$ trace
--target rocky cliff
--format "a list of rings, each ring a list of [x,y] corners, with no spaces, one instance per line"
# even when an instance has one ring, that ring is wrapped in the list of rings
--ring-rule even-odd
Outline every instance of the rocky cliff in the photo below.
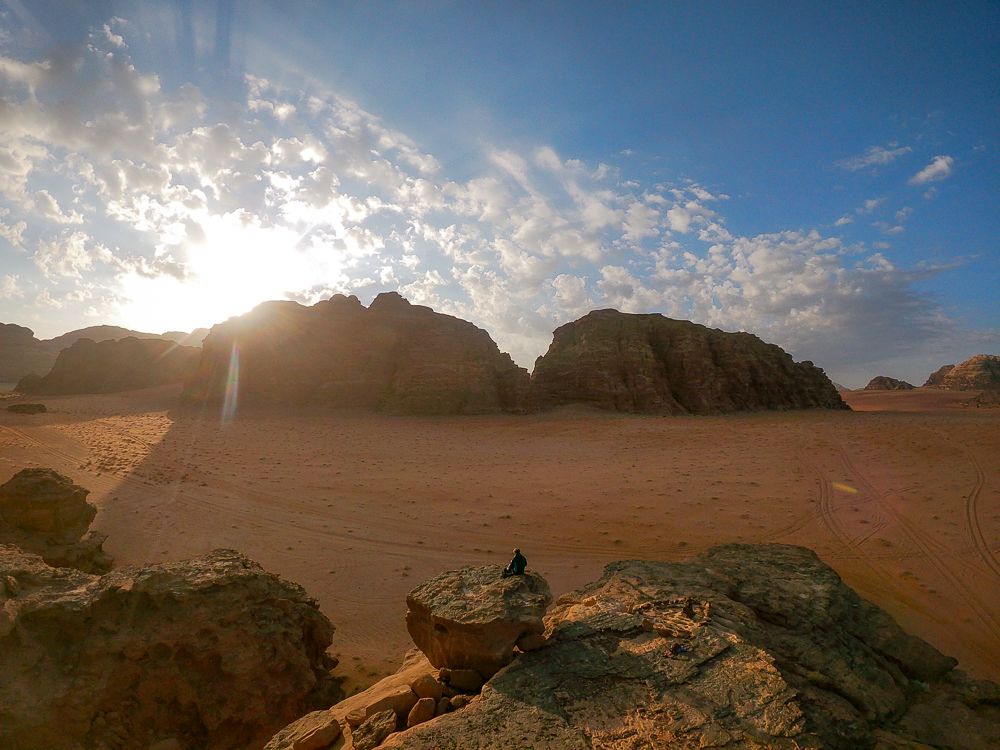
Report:
[[[334,628],[300,587],[275,577],[235,551],[221,550],[186,562],[116,570],[101,577],[46,565],[39,557],[0,544],[0,735],[0,747],[27,750],[62,748],[171,748],[175,750],[238,749],[260,747],[278,729],[323,701],[325,705],[337,699],[325,654]]]
[[[915,386],[907,382],[886,376],[876,376],[866,385],[864,390],[914,390]]]
[[[498,750],[521,747],[547,750],[727,747],[763,750],[945,747],[978,750],[1000,747],[1000,685],[971,679],[955,669],[955,661],[904,631],[883,611],[858,596],[809,549],[785,545],[725,545],[684,563],[626,561],[609,564],[600,580],[559,598],[545,618],[545,638],[491,677],[476,696],[446,683],[427,661],[409,657],[400,672],[353,699],[300,719],[270,740],[269,750],[378,747],[423,750]],[[446,574],[421,585],[421,598],[441,598],[462,575]],[[506,611],[504,591],[491,589],[498,611]],[[479,599],[490,596],[486,588],[477,588]],[[456,606],[465,598],[455,592]]]
[[[116,326],[101,325],[75,330],[48,340],[38,340],[31,329],[16,325],[0,323],[0,382],[15,383],[31,373],[40,377],[51,371],[60,352],[81,339],[87,338],[94,341],[117,340],[129,337],[144,339],[165,339],[188,345],[199,346],[207,330],[198,329],[189,334],[178,332],[167,332],[162,335],[135,331]]]
[[[168,340],[128,338],[116,340],[111,339],[99,342],[88,339],[80,339],[60,352],[50,372],[43,377],[26,376],[18,383],[17,390],[25,393],[45,395],[118,392],[182,382],[194,372],[200,353],[198,348],[182,346]]]
[[[981,354],[972,357],[959,364],[949,367],[936,383],[937,387],[950,390],[987,390],[1000,389],[1000,356]],[[930,377],[933,378],[945,368],[942,369]]]
[[[956,366],[949,364],[948,365],[944,365],[930,375],[924,384],[924,387],[940,387],[942,382],[947,374]]]
[[[500,350],[486,332],[465,321],[411,304],[396,293],[383,293],[366,309],[356,298],[338,295],[309,307],[288,301],[265,302],[248,314],[215,326],[204,342],[199,368],[185,391],[190,398],[223,401],[230,378],[237,379],[239,403],[320,403],[334,406],[416,414],[463,414],[522,410],[529,375]]]
[[[557,329],[547,353],[536,361],[531,380],[533,403],[542,408],[565,404],[580,403],[623,412],[678,414],[701,414],[764,409],[823,408],[848,409],[825,373],[810,362],[795,363],[785,351],[748,333],[727,333],[685,321],[674,320],[658,314],[627,314],[612,310],[598,310]]]

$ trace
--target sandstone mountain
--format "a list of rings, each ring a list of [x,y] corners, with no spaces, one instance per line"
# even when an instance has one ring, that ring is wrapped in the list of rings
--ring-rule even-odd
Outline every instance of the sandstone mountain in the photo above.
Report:
[[[915,386],[905,381],[886,376],[876,376],[866,385],[864,390],[914,390]]]
[[[335,296],[310,307],[289,301],[266,302],[245,315],[213,327],[205,341],[198,370],[185,391],[190,398],[220,401],[225,397],[228,379],[238,377],[239,403],[311,403],[412,414],[463,414],[522,410],[529,376],[499,349],[487,333],[468,322],[408,302],[397,293],[382,293],[366,309],[356,297]]]
[[[0,549],[0,747],[24,750],[51,750],[55,748],[165,748],[199,750],[259,747],[278,729],[317,705],[328,705],[339,697],[328,672],[333,663],[323,654],[331,642],[333,626],[300,587],[269,574],[241,554],[225,549],[185,562],[116,570],[101,577],[46,565],[40,558],[8,545]]]
[[[598,310],[556,329],[549,351],[536,361],[531,380],[533,400],[542,408],[576,403],[625,412],[676,414],[703,414],[766,409],[821,408],[848,409],[835,387],[822,371],[810,362],[795,363],[785,351],[748,333],[728,333],[656,314],[627,314],[612,310]]]
[[[83,338],[99,342],[107,340],[117,340],[129,337],[144,339],[165,339],[186,345],[199,346],[207,330],[197,329],[189,334],[178,332],[168,332],[161,335],[136,331],[116,326],[102,325],[75,330],[48,340],[38,340],[31,329],[16,325],[0,323],[0,382],[16,382],[25,376],[31,374],[42,376],[49,372],[61,351]]]
[[[402,670],[359,696],[300,720],[271,739],[269,750],[382,747],[415,750],[499,750],[520,747],[548,750],[725,747],[763,750],[948,747],[975,750],[1000,747],[1000,685],[973,679],[954,669],[956,662],[904,631],[883,611],[861,598],[809,550],[789,545],[733,545],[718,547],[686,563],[627,561],[608,564],[601,580],[559,598],[545,619],[547,640],[497,672],[474,697],[450,689],[427,673],[428,664],[409,658]],[[441,694],[431,718],[415,715],[419,701]],[[453,575],[435,587],[443,596]]]
[[[101,548],[107,535],[88,530],[96,514],[96,508],[86,500],[89,491],[49,468],[33,468],[20,471],[0,488],[0,544],[12,544],[26,551],[37,554],[49,565],[56,567],[69,567],[91,573],[104,573],[111,569],[112,560]]]
[[[981,354],[972,357],[959,364],[952,366],[948,366],[948,370],[942,375],[936,385],[941,388],[951,390],[990,390],[1000,388],[1000,356]],[[945,369],[941,368],[930,378],[934,378]]]
[[[948,365],[944,365],[930,375],[924,384],[924,387],[941,387],[942,382],[947,374],[956,366],[948,363]]]
[[[194,372],[200,353],[200,349],[178,345],[168,340],[127,338],[97,342],[89,339],[79,339],[60,353],[50,372],[43,377],[26,376],[18,383],[17,390],[26,393],[48,395],[87,393],[105,393],[137,389],[182,382]]]

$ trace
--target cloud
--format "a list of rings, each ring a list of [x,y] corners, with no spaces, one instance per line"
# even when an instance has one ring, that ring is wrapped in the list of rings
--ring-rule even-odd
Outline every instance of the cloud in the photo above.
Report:
[[[947,178],[952,174],[954,162],[954,158],[947,155],[938,155],[933,157],[930,163],[908,180],[908,185],[921,185],[931,182],[942,180]]]
[[[24,293],[19,284],[19,275],[6,274],[0,278],[0,298],[4,298],[8,299],[24,297]]]
[[[872,213],[886,200],[883,198],[866,199],[860,208],[856,209],[856,213],[860,215],[867,215]]]
[[[852,217],[848,215],[844,215],[839,218],[835,221],[834,225],[838,227],[847,225],[852,223],[853,221]]]
[[[895,143],[891,143],[886,146],[873,146],[867,149],[864,154],[838,161],[836,166],[849,171],[856,171],[875,168],[889,164],[902,156],[911,152],[912,148],[905,146],[899,146]]]

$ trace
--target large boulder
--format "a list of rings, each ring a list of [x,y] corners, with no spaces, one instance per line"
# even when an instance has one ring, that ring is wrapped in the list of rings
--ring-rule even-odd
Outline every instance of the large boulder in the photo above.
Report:
[[[443,573],[423,583],[408,594],[406,624],[413,641],[434,666],[451,670],[473,670],[486,680],[511,661],[515,646],[521,639],[544,632],[542,618],[552,598],[547,582],[538,574],[529,572],[524,575],[503,578],[501,566],[490,565],[481,567],[468,567]]]
[[[895,391],[902,390],[914,390],[915,386],[905,381],[886,376],[876,376],[869,381],[863,390],[891,390]]]
[[[43,377],[25,377],[17,384],[17,390],[24,393],[52,395],[65,394],[118,392],[182,382],[193,373],[201,351],[194,347],[182,346],[165,339],[128,337],[117,340],[110,339],[98,342],[84,338],[76,340],[72,345],[60,352],[50,372]]]
[[[748,333],[728,333],[656,314],[627,314],[612,310],[598,310],[556,329],[548,352],[537,360],[531,378],[533,403],[542,408],[567,404],[584,404],[615,411],[670,414],[702,414],[752,410],[808,408],[849,409],[828,377],[810,362],[795,363],[785,351]]]
[[[309,307],[285,300],[263,303],[249,313],[213,327],[203,346],[203,352],[196,375],[188,383],[185,394],[194,400],[224,401],[231,376],[238,372],[239,403],[308,403],[407,414],[464,414],[523,410],[528,383],[527,371],[515,365],[508,355],[501,352],[487,333],[468,322],[410,303],[396,293],[383,293],[366,309],[357,298],[338,295]]]
[[[112,561],[101,548],[107,536],[98,532],[87,532],[96,514],[96,508],[86,500],[89,491],[48,467],[21,470],[0,488],[0,543],[13,544],[27,551],[40,555],[47,564],[57,567],[73,567],[90,573],[103,573],[110,569]]]
[[[184,562],[117,570],[102,577],[48,566],[38,557],[9,546],[0,546],[0,580],[4,586],[0,616],[0,746],[25,750],[60,748],[147,748],[160,744],[182,750],[261,747],[275,731],[320,703],[328,705],[336,699],[325,651],[331,642],[333,626],[300,587],[268,573],[236,551],[222,550]]]
[[[548,641],[543,648],[522,655],[488,681],[479,697],[461,709],[389,736],[380,747],[414,750],[498,750],[514,747],[569,750],[597,747],[621,750],[640,747],[699,748],[908,748],[943,746],[970,750],[1000,747],[1000,685],[971,679],[953,669],[956,662],[904,631],[886,614],[850,589],[808,549],[782,545],[730,545],[716,548],[686,563],[627,561],[609,564],[601,580],[560,598],[546,618]]]

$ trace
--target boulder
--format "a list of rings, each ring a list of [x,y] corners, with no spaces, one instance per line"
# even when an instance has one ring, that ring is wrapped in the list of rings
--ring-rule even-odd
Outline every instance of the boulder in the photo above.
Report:
[[[0,612],[0,689],[0,746],[25,750],[81,747],[146,748],[162,743],[184,750],[262,746],[274,732],[322,702],[326,706],[338,698],[325,652],[331,641],[333,626],[300,587],[268,573],[236,551],[222,550],[184,562],[123,569],[100,576],[46,565],[40,558],[9,546],[0,546],[0,579],[14,578],[20,591],[4,600]]]
[[[407,597],[407,629],[413,640],[434,666],[455,670],[474,670],[486,680],[511,661],[515,644],[524,636],[544,631],[542,618],[552,599],[548,585],[544,578],[534,573],[503,578],[501,566],[491,565],[482,567],[468,567],[443,573],[418,586]]]
[[[865,386],[864,390],[891,390],[895,391],[904,390],[912,390],[916,387],[908,382],[885,376],[876,376]]]
[[[382,748],[490,750],[517,747],[557,749],[662,747],[677,748],[728,747],[773,749],[948,746],[967,749],[1000,747],[1000,685],[970,679],[954,669],[955,662],[904,631],[885,613],[860,597],[808,549],[784,545],[726,545],[684,563],[625,561],[608,564],[601,580],[559,598],[546,618],[547,647],[521,655],[489,680],[478,697],[456,710],[386,738]]]
[[[200,353],[198,348],[179,345],[171,341],[157,338],[126,337],[118,340],[110,339],[98,342],[85,338],[79,339],[67,348],[60,351],[50,372],[42,378],[24,378],[17,384],[17,390],[23,393],[54,395],[58,394],[103,393],[131,390],[182,382],[194,372]]]
[[[25,414],[38,414],[47,412],[47,408],[45,404],[37,403],[19,403],[17,404],[12,404],[7,406],[7,411],[14,413]]]
[[[531,378],[532,403],[541,408],[570,404],[582,404],[615,411],[666,414],[703,414],[772,409],[820,408],[849,409],[828,377],[810,362],[795,363],[785,351],[748,333],[728,333],[656,314],[627,314],[612,310],[598,310],[556,329],[548,352],[537,360]]]
[[[327,710],[320,710],[307,714],[286,727],[273,736],[265,746],[263,750],[323,750],[331,745],[342,736],[342,726],[333,718]]]
[[[377,747],[391,734],[397,730],[397,714],[391,710],[385,710],[370,717],[352,732],[352,738],[354,750],[373,750]]]
[[[68,478],[48,468],[23,469],[0,488],[0,543],[12,544],[41,556],[47,564],[57,567],[73,567],[90,573],[101,573],[109,571],[112,561],[101,548],[107,536],[98,532],[87,532],[96,514],[96,508],[86,500],[89,490],[75,484]]]
[[[240,403],[305,403],[406,414],[458,414],[522,411],[528,386],[528,374],[499,349],[487,333],[468,322],[410,303],[396,293],[383,293],[365,308],[356,297],[338,295],[309,307],[285,300],[263,303],[249,313],[213,327],[205,342],[197,371],[184,390],[188,399],[218,402],[224,401],[234,355],[238,357],[238,388]]]
[[[420,698],[408,714],[406,725],[408,727],[412,727],[430,720],[434,717],[437,706],[437,700],[431,696],[424,698]]]

